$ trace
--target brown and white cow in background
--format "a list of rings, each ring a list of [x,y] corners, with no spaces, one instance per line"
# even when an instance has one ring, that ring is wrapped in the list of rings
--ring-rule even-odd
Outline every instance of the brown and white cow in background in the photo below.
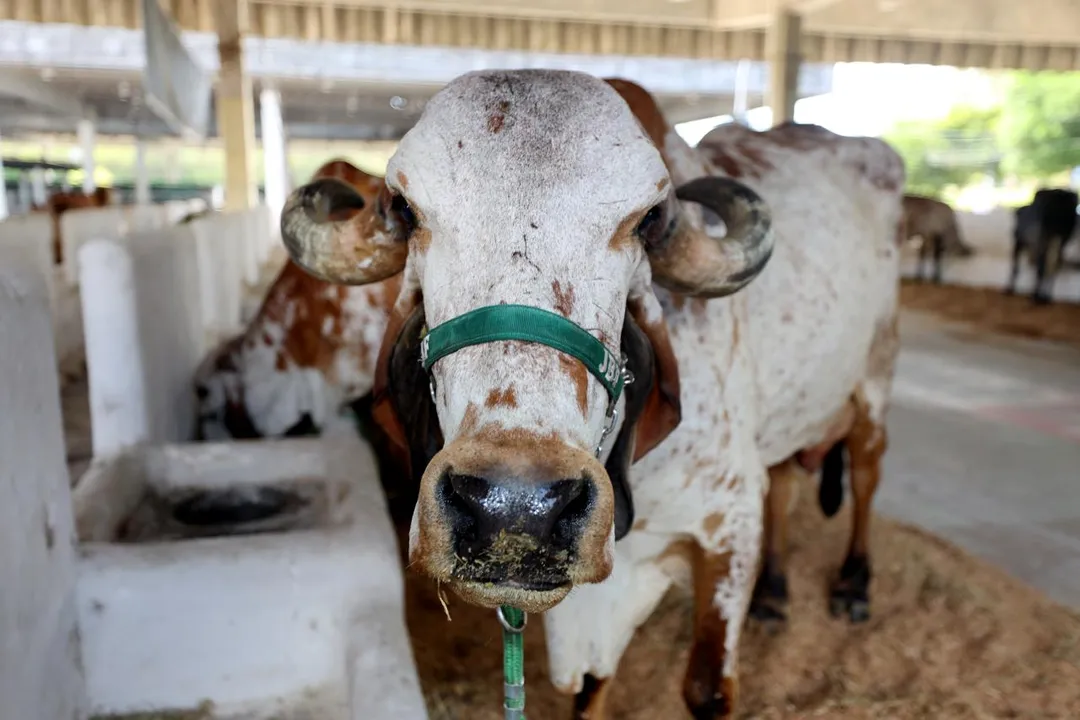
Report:
[[[695,718],[730,718],[737,693],[737,646],[755,582],[770,469],[845,438],[856,468],[880,457],[895,349],[903,162],[884,142],[843,138],[815,128],[713,136],[710,153],[723,142],[745,184],[727,179],[672,131],[648,93],[634,85],[567,71],[480,71],[457,78],[434,96],[389,163],[386,194],[350,221],[333,221],[335,208],[357,206],[356,195],[335,181],[318,181],[293,192],[282,216],[283,238],[294,260],[317,276],[352,285],[379,281],[404,269],[403,285],[387,328],[376,376],[376,415],[391,437],[408,444],[423,480],[410,534],[410,563],[471,602],[490,607],[508,603],[544,615],[552,680],[565,691],[578,692],[579,717],[604,718],[606,691],[625,647],[675,579],[690,571],[695,589],[695,640],[683,692]],[[418,361],[428,347],[426,331],[473,310],[503,304],[526,305],[563,316],[616,353],[621,349],[635,378],[619,401],[616,428],[606,439],[608,392],[582,363],[544,344],[516,340],[470,345],[435,362],[430,379]],[[728,231],[703,223],[716,215]]]
[[[220,345],[198,367],[194,381],[199,409],[197,435],[200,440],[244,439],[315,434],[336,416],[344,405],[371,392],[375,365],[389,311],[400,289],[400,278],[365,286],[343,287],[318,280],[288,260],[244,333]],[[383,185],[382,178],[368,174],[344,160],[332,160],[318,169],[312,178],[337,178],[348,183],[365,199],[374,201]]]
[[[935,284],[940,284],[942,280],[942,267],[944,256],[949,255],[967,257],[973,255],[973,249],[963,241],[955,211],[947,203],[931,198],[907,193],[903,199],[903,204],[906,229],[906,240],[920,238],[919,254],[915,278],[920,281],[924,279],[924,265],[932,258],[933,262],[932,279]]]

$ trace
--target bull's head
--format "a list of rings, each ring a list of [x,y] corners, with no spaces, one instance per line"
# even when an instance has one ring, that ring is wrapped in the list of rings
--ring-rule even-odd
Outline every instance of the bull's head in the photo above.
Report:
[[[750,189],[727,178],[704,178],[674,189],[661,155],[625,101],[608,84],[584,74],[546,71],[492,72],[465,74],[434,96],[389,163],[385,192],[348,222],[332,219],[338,210],[362,205],[356,193],[336,181],[317,181],[292,193],[282,218],[283,237],[293,258],[311,273],[335,282],[363,285],[405,269],[404,284],[384,339],[376,382],[377,417],[390,436],[407,448],[422,485],[410,535],[411,562],[477,605],[509,604],[540,612],[559,602],[574,584],[602,581],[612,570],[614,539],[628,530],[631,506],[626,480],[629,464],[665,438],[680,421],[678,369],[652,283],[682,294],[711,298],[729,295],[750,281],[765,266],[772,244],[768,209]],[[695,203],[720,215],[728,229],[718,240],[703,232]]]

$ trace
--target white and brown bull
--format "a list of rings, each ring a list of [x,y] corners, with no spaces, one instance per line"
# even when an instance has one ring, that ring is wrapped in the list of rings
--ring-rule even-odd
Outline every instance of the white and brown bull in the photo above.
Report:
[[[203,361],[195,373],[194,383],[199,409],[197,435],[200,440],[242,439],[307,435],[319,432],[346,405],[371,392],[376,361],[387,318],[401,286],[398,277],[366,286],[337,286],[315,278],[287,260],[245,332],[214,349]],[[373,201],[384,184],[381,178],[368,174],[342,159],[326,162],[312,178],[337,178],[349,184],[364,200]]]
[[[422,485],[410,532],[410,563],[483,607],[510,604],[545,616],[552,679],[560,688],[577,693],[579,717],[602,718],[608,683],[635,628],[647,618],[673,580],[690,571],[695,589],[695,640],[683,694],[694,718],[729,718],[737,693],[736,647],[755,583],[769,474],[844,440],[851,454],[857,494],[871,490],[885,442],[883,423],[895,357],[898,250],[903,165],[883,142],[838,137],[814,127],[759,134],[737,129],[712,135],[709,153],[729,157],[728,178],[678,138],[646,92],[634,85],[571,72],[528,70],[470,72],[436,94],[390,161],[384,194],[349,221],[334,221],[336,208],[358,206],[357,193],[335,180],[319,180],[292,193],[282,216],[283,239],[295,261],[318,277],[348,285],[377,282],[405,270],[376,369],[376,417],[392,438],[407,448]],[[852,556],[868,577],[864,547]]]

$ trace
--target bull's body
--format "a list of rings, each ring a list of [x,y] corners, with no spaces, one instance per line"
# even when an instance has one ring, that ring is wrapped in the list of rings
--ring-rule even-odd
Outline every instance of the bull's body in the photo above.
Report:
[[[926,264],[933,259],[932,279],[936,284],[942,281],[942,266],[944,257],[949,254],[965,257],[972,254],[972,249],[963,242],[955,212],[948,204],[932,198],[910,194],[903,197],[904,218],[906,229],[906,239],[920,238],[919,256],[916,271],[916,278],[920,280],[924,279]]]
[[[697,157],[672,134],[667,137],[669,155],[682,155],[676,184],[709,170],[700,154],[712,156],[716,165],[756,189],[772,206],[777,245],[767,268],[745,290],[729,299],[682,302],[658,287],[683,381],[684,419],[668,440],[634,466],[632,482],[638,520],[634,531],[616,545],[615,571],[606,583],[580,587],[545,616],[553,681],[567,690],[580,690],[584,673],[610,678],[636,627],[647,618],[673,580],[689,571],[681,540],[689,536],[719,555],[730,554],[728,575],[711,596],[726,625],[727,664],[732,666],[758,557],[767,472],[800,451],[828,440],[831,425],[855,395],[875,425],[883,422],[892,380],[898,284],[898,230],[901,212],[902,161],[887,145],[876,140],[842,138],[819,128],[790,126],[761,134],[731,124],[715,130],[702,141]]]
[[[1041,189],[1036,192],[1031,204],[1017,209],[1015,215],[1012,262],[1009,280],[1006,292],[1012,294],[1015,290],[1021,256],[1027,254],[1035,268],[1036,278],[1031,297],[1035,303],[1043,304],[1051,302],[1053,280],[1063,263],[1065,248],[1071,240],[1077,224],[1078,195],[1075,191],[1062,189]]]

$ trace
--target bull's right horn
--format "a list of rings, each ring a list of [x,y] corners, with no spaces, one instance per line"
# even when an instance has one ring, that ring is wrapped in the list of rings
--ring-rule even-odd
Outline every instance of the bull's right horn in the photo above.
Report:
[[[705,298],[725,297],[741,289],[763,270],[771,255],[773,247],[771,211],[766,202],[746,185],[727,177],[708,176],[696,179],[676,188],[676,196],[681,203],[696,203],[716,213],[724,222],[728,231],[724,238],[713,238],[702,229],[695,226],[681,207],[674,230],[664,243],[648,250],[654,278],[660,285],[672,291]]]
[[[384,212],[378,203],[366,203],[353,187],[337,179],[323,178],[299,188],[290,195],[281,213],[281,232],[283,241],[293,261],[309,273],[319,278],[336,284],[363,285],[380,281],[399,273],[404,267],[408,250],[408,228],[392,211]]]

